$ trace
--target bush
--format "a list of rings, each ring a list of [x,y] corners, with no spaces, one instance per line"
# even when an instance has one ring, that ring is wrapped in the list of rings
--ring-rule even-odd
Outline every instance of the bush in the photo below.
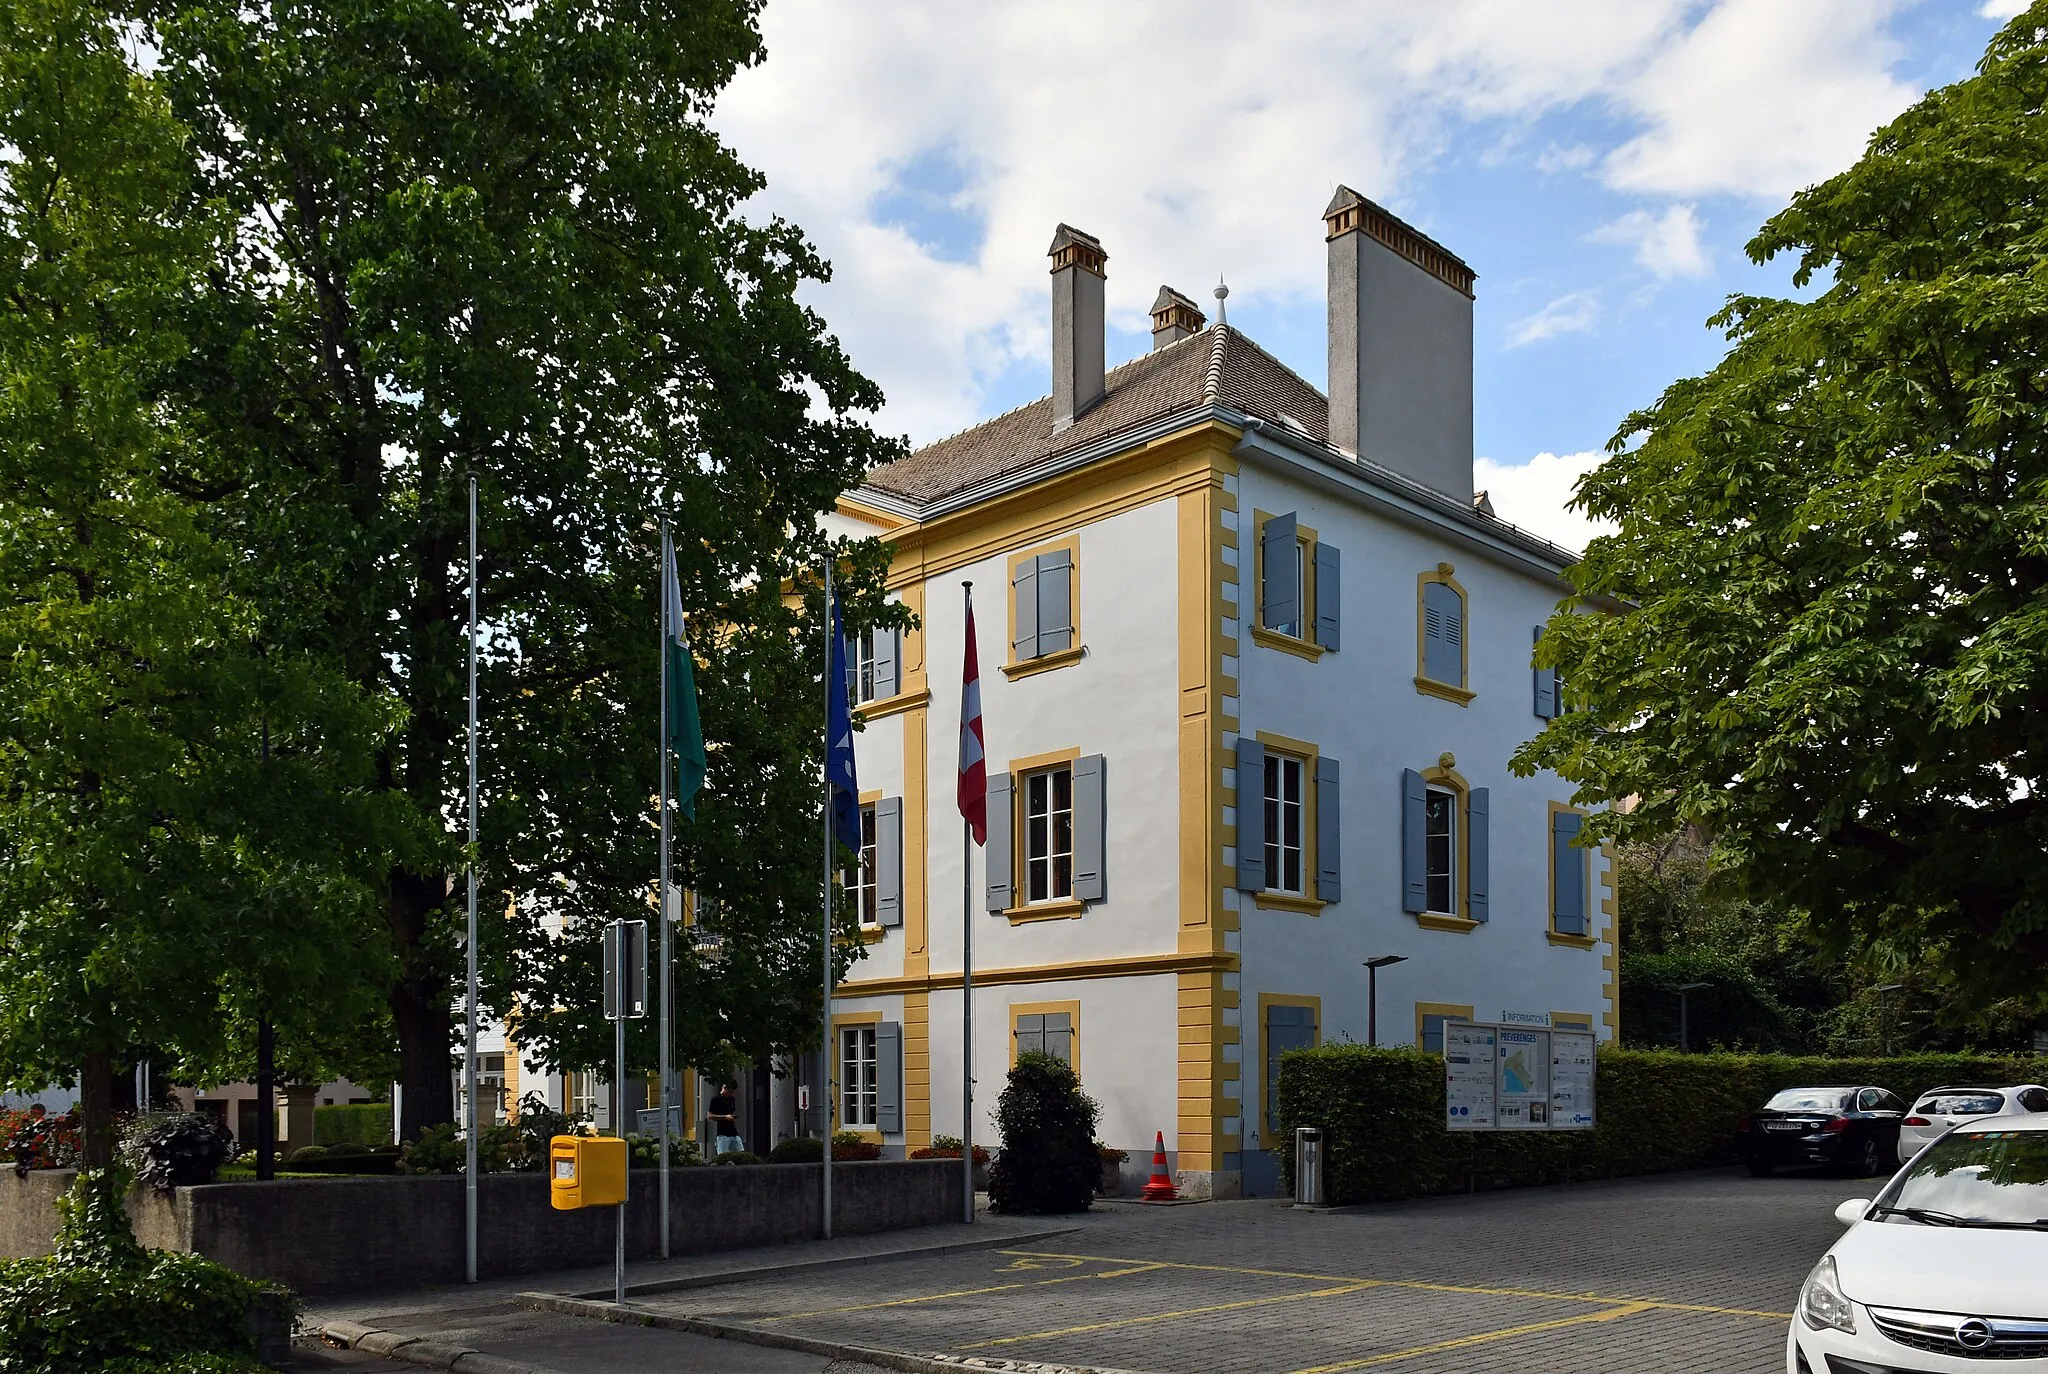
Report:
[[[105,1371],[109,1374],[249,1374],[262,1370],[251,1314],[265,1308],[288,1327],[295,1308],[287,1290],[249,1280],[194,1254],[145,1251],[135,1242],[121,1207],[125,1181],[115,1170],[82,1175],[60,1206],[62,1220],[52,1256],[0,1262],[0,1368],[14,1374],[73,1374],[77,1371]]]
[[[961,1158],[963,1143],[960,1138],[946,1135],[932,1137],[931,1145],[909,1152],[910,1159]],[[974,1161],[977,1167],[986,1166],[991,1156],[984,1146],[977,1144],[974,1148]]]
[[[1093,1138],[1098,1116],[1098,1105],[1084,1093],[1070,1064],[1048,1055],[1021,1054],[999,1099],[997,1117],[1003,1143],[989,1175],[991,1208],[1003,1213],[1064,1213],[1088,1210],[1100,1181],[1101,1163]]]
[[[1442,1057],[1414,1050],[1335,1046],[1287,1053],[1282,1060],[1277,1109],[1281,1140],[1290,1141],[1297,1125],[1323,1128],[1327,1201],[1338,1204],[1699,1168],[1735,1162],[1737,1126],[1774,1092],[1794,1086],[1867,1083],[1887,1087],[1909,1102],[1939,1083],[2032,1081],[2042,1071],[2038,1060],[1956,1055],[1847,1059],[1600,1049],[1595,1075],[1596,1130],[1572,1132],[1449,1132],[1445,1129]],[[1292,1149],[1281,1151],[1282,1173],[1291,1188]]]
[[[354,1141],[344,1141],[324,1148],[325,1158],[338,1159],[368,1155],[373,1152],[369,1146]]]
[[[658,1168],[660,1161],[660,1135],[629,1133],[626,1138],[629,1146],[629,1166],[633,1168]],[[681,1136],[671,1136],[670,1141],[670,1161],[672,1167],[693,1167],[702,1164],[695,1141]]]
[[[720,1165],[758,1165],[764,1162],[760,1157],[746,1150],[742,1150],[717,1157],[713,1163]]]
[[[406,1144],[402,1149],[398,1166],[398,1172],[412,1175],[451,1174],[461,1172],[466,1159],[466,1144],[457,1137],[453,1124],[443,1123],[426,1128],[418,1140]]]
[[[162,1191],[212,1182],[235,1149],[233,1137],[221,1122],[204,1113],[171,1113],[138,1119],[124,1135],[120,1145],[122,1160],[139,1184]]]
[[[821,1163],[823,1156],[823,1145],[816,1137],[798,1136],[779,1141],[771,1150],[766,1161],[772,1164],[788,1164]]]
[[[392,1107],[387,1103],[360,1103],[315,1107],[314,1112],[314,1145],[331,1146],[347,1143],[369,1146],[392,1143],[393,1135]]]
[[[0,1111],[0,1147],[12,1161],[17,1175],[24,1177],[30,1170],[75,1167],[81,1162],[83,1153],[82,1126],[76,1114],[35,1116],[31,1111]]]
[[[531,1170],[545,1167],[554,1137],[590,1133],[590,1119],[587,1115],[564,1112],[550,1107],[545,1098],[536,1093],[528,1093],[519,1100],[516,1122],[524,1143],[524,1153],[512,1167],[519,1170]]]
[[[309,1145],[290,1151],[283,1156],[283,1163],[294,1164],[317,1161],[326,1158],[329,1152],[326,1148],[318,1145]]]

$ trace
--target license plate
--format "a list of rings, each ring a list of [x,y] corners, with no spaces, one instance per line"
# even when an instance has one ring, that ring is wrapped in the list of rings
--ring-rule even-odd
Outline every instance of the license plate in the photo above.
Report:
[[[1765,1124],[1765,1130],[1776,1132],[1795,1132],[1803,1129],[1800,1123],[1790,1122],[1770,1122]]]

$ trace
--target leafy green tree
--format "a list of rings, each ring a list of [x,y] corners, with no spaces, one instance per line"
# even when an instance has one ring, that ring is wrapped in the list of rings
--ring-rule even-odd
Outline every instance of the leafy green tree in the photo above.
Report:
[[[723,957],[679,978],[683,1059],[806,1043],[817,1009],[816,741],[820,731],[818,603],[784,595],[827,551],[817,517],[874,462],[897,452],[858,417],[881,402],[796,294],[827,268],[791,225],[741,213],[762,184],[705,126],[712,99],[738,69],[762,57],[753,0],[545,0],[517,3],[154,0],[144,12],[158,80],[191,135],[201,203],[235,222],[208,262],[179,396],[231,463],[211,497],[212,530],[247,559],[244,575],[277,647],[335,667],[386,732],[359,730],[345,745],[369,753],[383,816],[364,942],[387,960],[382,986],[400,1053],[405,1135],[449,1118],[464,848],[458,824],[465,769],[466,484],[478,480],[482,520],[483,846],[489,907],[482,946],[495,1010],[519,1009],[521,1042],[570,1067],[609,1059],[609,1034],[597,1017],[596,932],[608,919],[646,916],[653,872],[657,661],[655,516],[675,522],[685,608],[693,622],[710,768],[696,823],[678,827],[679,877],[714,898]],[[857,623],[881,614],[882,550],[871,542],[841,548]],[[653,1060],[652,1026],[636,1026],[635,1059]]]
[[[1695,822],[1715,835],[1760,894],[1804,912],[1827,947],[1924,967],[1941,981],[1950,1015],[1969,1016],[2005,996],[2048,1005],[2048,711],[2048,406],[2044,406],[2048,304],[2048,4],[2037,3],[1994,38],[1974,78],[1932,93],[1879,133],[1851,169],[1798,195],[1748,245],[1755,261],[1796,254],[1796,283],[1822,287],[1808,299],[1734,298],[1716,319],[1732,340],[1727,357],[1706,376],[1678,382],[1621,428],[1610,459],[1580,484],[1579,504],[1619,530],[1593,542],[1572,575],[1577,591],[1613,612],[1553,616],[1540,655],[1564,670],[1574,707],[1516,755],[1518,769],[1552,768],[1577,784],[1582,803],[1641,802],[1600,814],[1593,831],[1649,840]]]

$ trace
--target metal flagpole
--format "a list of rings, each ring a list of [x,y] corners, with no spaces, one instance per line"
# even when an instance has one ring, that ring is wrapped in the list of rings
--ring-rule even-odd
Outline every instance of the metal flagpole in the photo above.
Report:
[[[963,815],[963,1006],[962,1021],[963,1043],[963,1108],[962,1139],[964,1182],[963,1210],[965,1223],[972,1225],[975,1220],[975,1200],[973,1146],[973,976],[972,853],[974,848],[972,821]],[[971,606],[971,581],[963,581],[963,593],[968,625],[972,623]]]
[[[659,739],[660,807],[659,870],[657,911],[661,936],[660,953],[659,1136],[659,1199],[660,1256],[670,1258],[670,1173],[671,1055],[673,1015],[672,950],[674,935],[669,916],[671,853],[670,824],[670,754],[668,732],[669,691],[668,660],[671,642],[681,627],[668,625],[672,597],[667,585],[672,559],[668,522],[664,519],[661,525],[662,564],[659,576],[661,611],[657,619],[663,630],[659,656],[661,693],[658,714]]]
[[[613,1101],[613,1133],[622,1139],[626,1136],[626,1022],[628,1010],[628,974],[630,941],[623,923],[614,923],[616,986],[614,1005],[618,1013],[615,1023],[615,1067]],[[626,1288],[625,1276],[627,1215],[630,1203],[630,1162],[629,1158],[623,1196],[617,1210],[615,1244],[615,1304],[620,1307],[625,1306]],[[641,985],[644,1008],[644,981]]]
[[[830,781],[832,674],[833,640],[831,558],[828,550],[824,566],[824,607],[826,723],[825,754],[826,782],[823,811],[823,985],[820,1088],[823,1125],[822,1237],[829,1240],[832,1234],[832,1148],[833,1101],[832,972],[832,904],[833,812]]]
[[[479,1119],[477,1089],[478,1038],[478,877],[477,873],[478,819],[478,759],[477,644],[478,628],[477,479],[473,473],[468,482],[469,552],[468,735],[468,827],[471,856],[468,866],[466,944],[467,960],[466,992],[465,1131],[466,1281],[473,1283],[478,1280],[478,1147]]]

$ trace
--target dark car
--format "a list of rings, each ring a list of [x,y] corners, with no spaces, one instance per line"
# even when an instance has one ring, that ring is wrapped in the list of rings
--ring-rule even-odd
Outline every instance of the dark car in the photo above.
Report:
[[[1766,1176],[1777,1166],[1801,1167],[1818,1165],[1831,1170],[1868,1176],[1891,1170],[1896,1159],[1904,1105],[1891,1091],[1866,1085],[1795,1088],[1779,1092],[1739,1127],[1739,1153],[1752,1175]]]

